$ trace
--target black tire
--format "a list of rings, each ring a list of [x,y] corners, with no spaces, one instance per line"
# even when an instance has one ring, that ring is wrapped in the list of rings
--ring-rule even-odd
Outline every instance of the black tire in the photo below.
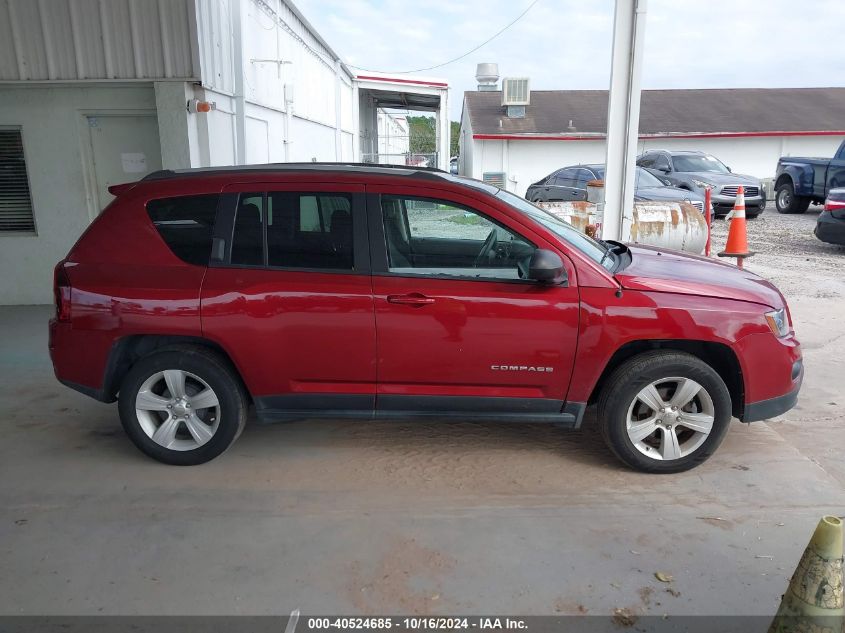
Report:
[[[602,436],[610,449],[623,463],[641,472],[666,474],[686,471],[706,461],[720,445],[729,427],[732,409],[730,394],[724,382],[714,369],[693,355],[675,351],[652,351],[635,356],[618,367],[607,379],[598,401],[598,419]],[[713,424],[710,433],[702,443],[689,454],[676,459],[664,460],[648,457],[636,447],[628,435],[627,424],[629,408],[636,402],[637,395],[650,384],[669,377],[690,378],[700,384],[710,397],[713,405]]]
[[[174,465],[197,465],[210,461],[227,450],[242,432],[247,418],[248,398],[240,381],[228,362],[218,354],[201,346],[186,345],[165,348],[141,359],[132,366],[122,382],[119,395],[119,413],[124,430],[135,445],[145,454],[163,463]],[[144,430],[136,412],[136,396],[145,382],[160,371],[177,369],[197,377],[206,383],[213,391],[217,398],[219,409],[219,420],[211,438],[205,443],[191,450],[174,450],[158,444]],[[187,427],[180,428],[180,433],[187,433]]]
[[[810,202],[810,198],[795,195],[794,188],[791,181],[786,181],[777,187],[775,195],[775,205],[778,212],[782,214],[800,214],[805,212],[809,206]]]

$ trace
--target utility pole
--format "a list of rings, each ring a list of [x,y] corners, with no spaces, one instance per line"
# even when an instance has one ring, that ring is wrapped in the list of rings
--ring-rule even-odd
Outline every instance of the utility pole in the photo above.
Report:
[[[637,150],[640,103],[640,84],[647,0],[616,0],[614,16],[613,41],[607,124],[607,147],[604,190],[605,204],[601,238],[614,240],[629,239],[635,187],[635,162]]]

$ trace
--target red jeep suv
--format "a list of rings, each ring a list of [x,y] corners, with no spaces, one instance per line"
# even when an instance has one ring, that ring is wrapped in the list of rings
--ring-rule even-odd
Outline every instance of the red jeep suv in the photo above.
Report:
[[[55,269],[56,316],[50,323],[50,354],[60,382],[104,402],[117,401],[124,430],[142,452],[165,463],[185,465],[204,463],[225,451],[241,433],[251,404],[260,422],[313,418],[423,418],[503,420],[579,427],[586,407],[595,402],[601,431],[611,450],[627,465],[648,472],[681,472],[706,460],[722,441],[732,416],[748,422],[780,414],[795,405],[803,374],[801,355],[783,296],[768,281],[724,263],[667,250],[594,240],[523,199],[485,183],[428,169],[315,163],[155,172],[136,183],[111,187],[116,197]]]

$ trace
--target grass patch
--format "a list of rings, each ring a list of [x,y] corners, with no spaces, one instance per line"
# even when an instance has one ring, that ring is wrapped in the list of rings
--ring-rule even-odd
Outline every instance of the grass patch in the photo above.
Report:
[[[488,221],[476,215],[454,215],[446,218],[447,221],[462,225],[469,225],[476,226],[488,224]]]

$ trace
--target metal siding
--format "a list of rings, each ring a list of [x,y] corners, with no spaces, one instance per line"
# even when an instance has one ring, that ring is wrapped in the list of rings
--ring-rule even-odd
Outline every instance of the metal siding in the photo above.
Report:
[[[42,79],[48,79],[48,72],[43,35],[40,23],[40,15],[37,4],[28,0],[9,0],[9,13],[12,30],[12,35],[17,59],[20,78],[37,80]]]
[[[230,0],[196,0],[196,8],[198,15],[198,36],[200,45],[201,75],[203,85],[232,95],[234,89],[234,71],[232,57],[232,32]]]
[[[19,79],[17,60],[13,39],[12,21],[9,12],[8,0],[0,0],[0,80],[10,80]]]
[[[191,23],[193,19],[193,0],[0,0],[0,81],[42,80],[153,79],[199,79],[199,68],[193,53],[196,32]]]

